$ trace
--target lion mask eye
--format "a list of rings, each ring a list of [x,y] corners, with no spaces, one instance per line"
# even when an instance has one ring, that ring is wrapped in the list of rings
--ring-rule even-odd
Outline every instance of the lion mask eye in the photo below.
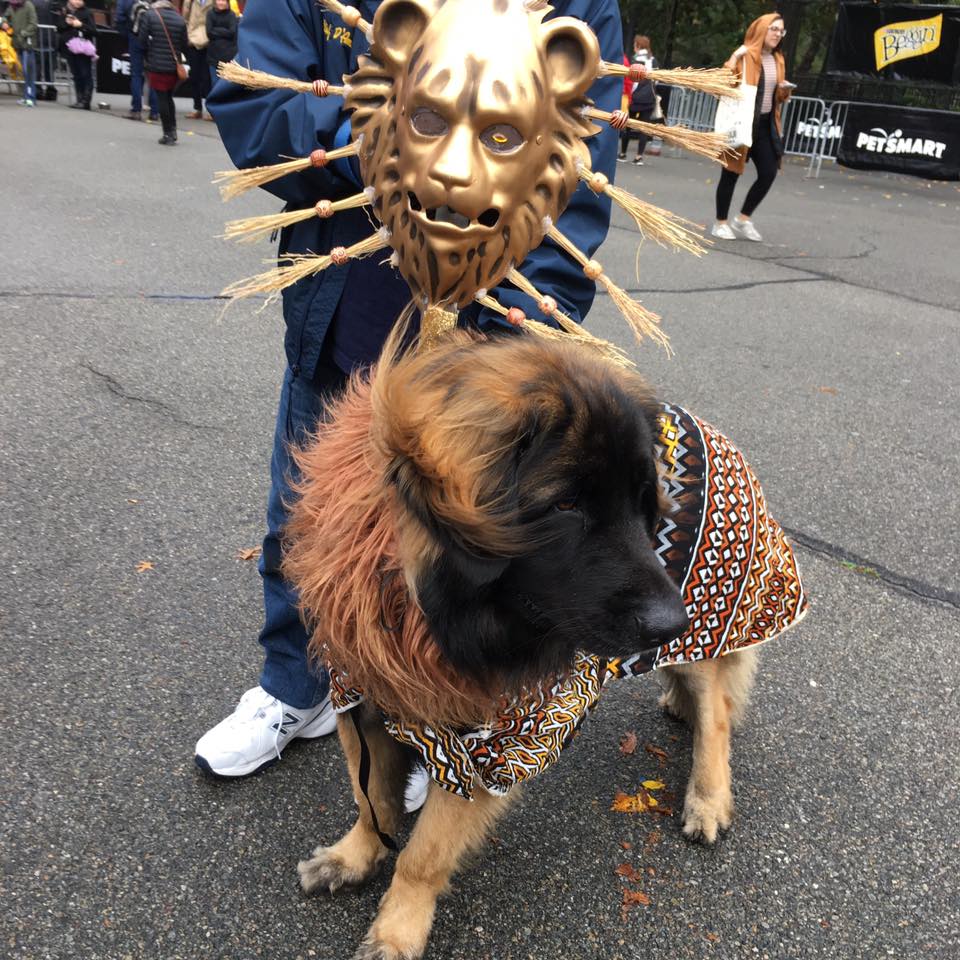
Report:
[[[429,108],[418,108],[412,115],[410,121],[414,130],[423,136],[430,137],[442,137],[448,132],[448,125],[445,119],[437,112]]]
[[[493,153],[502,155],[514,153],[522,147],[525,141],[520,132],[514,127],[508,124],[501,123],[492,125],[484,130],[479,139],[487,149]]]

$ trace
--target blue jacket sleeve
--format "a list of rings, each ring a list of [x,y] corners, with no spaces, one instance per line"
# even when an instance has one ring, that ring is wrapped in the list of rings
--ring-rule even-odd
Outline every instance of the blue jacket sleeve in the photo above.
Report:
[[[550,240],[545,240],[521,265],[520,270],[541,294],[554,297],[562,311],[576,321],[582,323],[594,300],[596,285],[584,275],[581,267]],[[582,181],[557,223],[557,228],[588,256],[592,256],[606,238],[611,214],[611,201],[605,196],[596,196]],[[555,15],[576,17],[587,22],[598,38],[603,59],[617,63],[623,62],[623,38],[619,7],[615,0],[558,0],[554,3]],[[603,131],[586,141],[590,149],[592,168],[614,179],[618,133],[602,123]],[[623,79],[616,77],[599,79],[588,93],[600,110],[611,111],[619,109]],[[546,321],[533,300],[512,286],[502,285],[491,293],[505,307],[518,306],[531,318]],[[482,328],[507,326],[503,318],[485,308],[479,312],[477,323]]]
[[[237,168],[274,164],[290,158],[307,157],[315,148],[333,149],[335,134],[346,118],[341,96],[323,98],[281,90],[250,90],[218,80],[208,102],[227,151]],[[324,18],[334,19],[311,0],[249,0],[239,27],[237,62],[275,75],[310,81],[321,78],[340,85],[343,73],[355,69],[357,54],[366,50],[366,41],[359,31],[325,30]],[[335,198],[357,192],[357,187],[332,169],[310,170],[268,183],[265,189],[294,206],[307,206],[322,198]]]

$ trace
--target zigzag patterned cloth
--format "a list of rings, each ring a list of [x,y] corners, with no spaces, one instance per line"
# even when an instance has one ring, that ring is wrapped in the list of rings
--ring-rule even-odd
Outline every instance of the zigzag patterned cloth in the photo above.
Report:
[[[779,525],[769,516],[759,483],[741,453],[719,432],[680,407],[663,404],[658,452],[677,511],[661,520],[656,532],[656,553],[681,590],[691,625],[681,637],[645,653],[610,661],[580,654],[570,672],[551,686],[516,701],[487,726],[471,731],[400,723],[385,717],[386,728],[395,739],[415,749],[435,781],[443,788],[469,800],[478,785],[495,794],[504,794],[512,787],[543,772],[572,740],[610,680],[641,675],[664,665],[717,657],[773,639],[800,620],[809,606],[793,553]],[[331,669],[331,698],[338,713],[351,708],[363,700],[362,692],[349,687],[340,673]]]

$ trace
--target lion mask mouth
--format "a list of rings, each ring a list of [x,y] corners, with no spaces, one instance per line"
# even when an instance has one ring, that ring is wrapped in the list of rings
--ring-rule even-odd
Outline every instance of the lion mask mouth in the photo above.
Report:
[[[499,222],[500,212],[495,208],[488,208],[475,221],[446,204],[436,207],[424,208],[417,197],[412,191],[408,191],[408,201],[411,210],[419,214],[431,223],[448,225],[463,230],[476,226],[480,226],[491,229]]]

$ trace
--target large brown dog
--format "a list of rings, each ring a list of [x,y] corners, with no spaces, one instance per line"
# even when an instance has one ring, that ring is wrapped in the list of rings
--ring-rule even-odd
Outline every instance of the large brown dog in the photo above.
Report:
[[[389,853],[381,838],[395,832],[402,810],[404,785],[417,745],[427,762],[464,741],[481,744],[477,756],[490,757],[493,740],[457,739],[464,728],[490,729],[494,718],[508,715],[511,737],[522,725],[524,703],[543,727],[553,724],[543,764],[554,759],[583,716],[568,722],[571,703],[592,707],[606,678],[666,665],[665,707],[694,726],[694,762],[684,810],[684,832],[711,842],[732,817],[729,757],[729,729],[747,700],[754,660],[749,652],[686,666],[668,666],[685,656],[676,639],[687,632],[689,610],[654,547],[662,538],[663,490],[656,452],[663,414],[639,376],[581,348],[524,337],[480,340],[462,333],[428,352],[383,362],[370,381],[355,380],[299,463],[304,477],[292,512],[285,571],[299,589],[305,616],[314,630],[314,652],[333,668],[335,704],[354,709],[340,716],[339,731],[360,813],[354,827],[334,846],[317,848],[298,868],[304,890],[335,889],[369,880]],[[464,855],[479,846],[505,805],[506,750],[466,801],[446,767],[434,776],[423,810],[357,958],[418,958],[424,952],[438,897]],[[512,755],[514,781],[531,775]],[[559,690],[567,697],[553,714],[549,698]],[[361,777],[361,758],[369,750],[369,775]],[[452,731],[436,752],[437,731]]]

